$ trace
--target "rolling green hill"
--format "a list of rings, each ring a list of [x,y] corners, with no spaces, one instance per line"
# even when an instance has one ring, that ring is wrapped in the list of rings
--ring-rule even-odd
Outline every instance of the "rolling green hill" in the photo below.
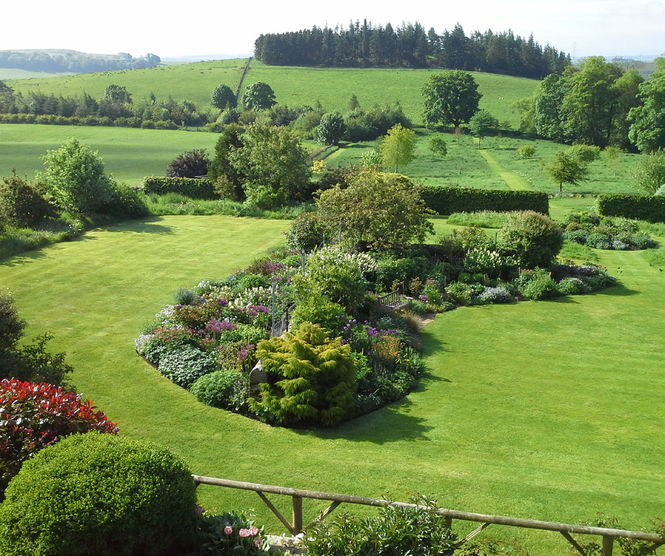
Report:
[[[362,106],[369,107],[375,104],[400,102],[406,114],[416,123],[420,123],[422,107],[421,89],[430,74],[437,70],[316,68],[267,66],[253,59],[244,86],[259,81],[267,82],[274,89],[278,103],[290,105],[315,104],[318,99],[326,110],[345,112],[350,95],[356,94]],[[125,86],[136,100],[147,99],[152,91],[159,98],[172,97],[177,100],[187,99],[193,102],[201,109],[208,108],[212,91],[222,82],[235,90],[247,60],[233,59],[166,66],[144,69],[74,75],[47,79],[23,79],[7,83],[24,94],[36,90],[48,94],[76,96],[86,92],[97,98],[103,96],[105,88],[112,83]],[[483,73],[474,73],[482,94],[481,107],[490,111],[501,121],[506,121],[515,127],[519,122],[519,116],[513,105],[517,100],[531,95],[539,81],[529,79]]]

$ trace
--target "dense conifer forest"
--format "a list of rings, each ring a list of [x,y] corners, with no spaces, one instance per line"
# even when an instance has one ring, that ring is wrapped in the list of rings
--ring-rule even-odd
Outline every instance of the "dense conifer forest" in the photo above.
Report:
[[[543,47],[530,36],[527,40],[509,31],[496,34],[489,29],[483,33],[476,31],[467,36],[459,23],[451,30],[439,34],[431,27],[428,32],[420,23],[401,25],[395,28],[390,24],[375,26],[366,21],[351,23],[347,29],[314,27],[296,32],[263,34],[255,42],[255,56],[264,63],[271,65],[329,66],[340,67],[382,67],[443,68],[490,72],[540,79],[552,73],[561,73],[570,63],[570,56],[549,45]]]

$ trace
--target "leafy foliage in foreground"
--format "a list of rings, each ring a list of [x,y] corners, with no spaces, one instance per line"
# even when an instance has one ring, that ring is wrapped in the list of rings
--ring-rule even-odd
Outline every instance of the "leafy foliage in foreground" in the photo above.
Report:
[[[40,450],[55,443],[67,435],[94,430],[114,434],[118,431],[115,424],[109,421],[103,412],[97,410],[90,400],[83,399],[82,395],[67,391],[60,387],[42,383],[38,384],[24,381],[3,379],[0,383],[0,460],[0,494],[4,491],[9,481],[18,471],[23,463]]]
[[[92,432],[81,435],[73,435],[41,451],[30,461],[26,462],[7,490],[5,502],[0,506],[0,552],[4,554],[68,554],[73,555],[96,554],[102,555],[133,554],[157,555],[186,553],[192,544],[195,526],[195,486],[189,470],[183,461],[164,448],[126,438]]]
[[[436,501],[426,496],[416,495],[411,498],[410,503],[417,504],[416,508],[406,508],[386,505],[380,508],[378,516],[361,518],[346,514],[340,515],[329,525],[323,522],[317,522],[307,532],[307,553],[313,556],[346,556],[350,555],[367,556],[395,555],[432,556],[452,555],[455,549],[457,537],[446,523],[444,517],[433,513],[436,508]]]

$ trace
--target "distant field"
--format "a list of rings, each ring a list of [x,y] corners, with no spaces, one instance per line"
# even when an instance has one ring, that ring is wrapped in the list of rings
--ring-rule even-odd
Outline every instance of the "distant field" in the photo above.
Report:
[[[55,73],[39,72],[20,69],[12,68],[0,68],[0,80],[13,80],[22,79],[39,78],[62,77],[72,74],[66,73]]]
[[[148,130],[127,128],[38,125],[34,124],[0,124],[0,177],[9,175],[14,167],[18,174],[33,177],[34,173],[43,169],[41,157],[49,149],[56,148],[69,138],[74,137],[99,152],[104,161],[106,171],[113,174],[115,178],[133,185],[139,185],[145,175],[164,175],[169,162],[182,152],[197,148],[212,150],[217,137],[213,133],[172,130]]]
[[[362,106],[369,107],[378,104],[401,102],[406,114],[416,123],[422,122],[422,104],[421,89],[430,74],[439,70],[314,68],[269,66],[253,60],[244,86],[259,81],[267,82],[274,89],[278,103],[290,105],[315,104],[318,99],[326,110],[346,112],[350,95],[356,94]],[[24,93],[37,89],[42,92],[74,96],[87,92],[96,98],[102,96],[106,87],[112,83],[125,86],[136,100],[148,98],[152,91],[159,98],[172,97],[177,100],[188,99],[202,109],[209,106],[212,90],[222,82],[235,90],[247,60],[234,59],[163,66],[153,68],[77,75],[48,79],[29,79],[9,82],[11,86]],[[474,72],[482,94],[481,107],[490,111],[501,121],[507,121],[513,126],[519,125],[519,115],[512,106],[517,100],[531,95],[539,81],[529,79]]]
[[[167,65],[152,68],[71,75],[66,77],[46,79],[32,79],[8,82],[10,86],[24,93],[35,89],[47,94],[52,93],[67,96],[79,96],[85,91],[95,98],[102,97],[107,86],[113,84],[125,86],[132,95],[134,100],[148,99],[152,91],[159,98],[172,97],[176,100],[188,99],[202,108],[209,104],[212,91],[221,83],[226,83],[234,89],[239,81],[246,62],[243,58],[187,64]]]

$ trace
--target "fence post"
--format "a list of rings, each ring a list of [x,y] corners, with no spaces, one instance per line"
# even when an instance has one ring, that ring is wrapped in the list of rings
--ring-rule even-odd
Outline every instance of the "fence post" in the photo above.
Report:
[[[612,556],[613,550],[613,544],[614,538],[610,536],[603,536],[602,551],[602,556]]]
[[[302,499],[302,497],[294,495],[292,496],[293,504],[293,508],[292,521],[294,534],[298,534],[302,532],[303,526]]]

